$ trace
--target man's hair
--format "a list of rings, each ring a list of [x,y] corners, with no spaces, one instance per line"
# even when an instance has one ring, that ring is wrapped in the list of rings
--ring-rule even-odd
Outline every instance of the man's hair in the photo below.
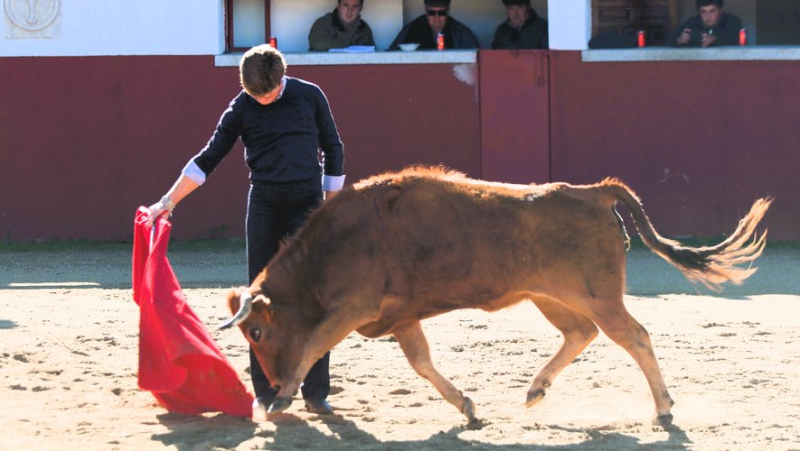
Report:
[[[254,47],[247,51],[243,56],[240,62],[240,84],[245,91],[252,96],[259,96],[272,91],[281,84],[282,79],[286,72],[286,63],[282,54],[275,48],[267,44],[264,44]]]
[[[714,5],[721,9],[723,8],[724,4],[724,0],[696,0],[696,5],[698,10],[702,7]]]
[[[449,8],[450,6],[451,1],[449,0],[424,0],[424,6],[427,7],[440,7]]]
[[[359,2],[362,7],[363,7],[364,1],[366,0],[360,0],[360,2]],[[341,0],[337,0],[337,4],[341,4]]]
[[[520,5],[524,5],[531,6],[530,0],[502,0],[502,2],[505,6]]]

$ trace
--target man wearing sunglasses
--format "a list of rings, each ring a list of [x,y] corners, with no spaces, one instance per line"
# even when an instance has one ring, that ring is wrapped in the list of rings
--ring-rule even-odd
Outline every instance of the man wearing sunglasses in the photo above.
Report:
[[[403,28],[390,46],[388,50],[398,50],[400,44],[409,43],[419,43],[419,50],[429,50],[437,48],[437,37],[440,32],[444,35],[444,49],[474,49],[479,47],[479,43],[475,34],[466,26],[449,15],[450,0],[424,0],[426,14],[415,19]]]

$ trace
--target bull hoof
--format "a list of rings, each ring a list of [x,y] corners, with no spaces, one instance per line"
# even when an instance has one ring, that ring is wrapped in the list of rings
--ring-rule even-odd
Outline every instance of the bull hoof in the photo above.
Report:
[[[672,424],[673,420],[673,414],[669,413],[667,414],[658,415],[655,421],[656,424],[662,426],[669,426]]]
[[[544,389],[537,389],[528,392],[525,406],[529,408],[543,399],[545,395]]]
[[[269,408],[268,411],[269,414],[277,413],[286,410],[292,403],[292,398],[281,398],[279,397],[274,399]]]
[[[475,415],[475,405],[473,401],[469,398],[465,396],[461,409],[461,413],[465,415],[470,423],[474,423],[478,421]]]

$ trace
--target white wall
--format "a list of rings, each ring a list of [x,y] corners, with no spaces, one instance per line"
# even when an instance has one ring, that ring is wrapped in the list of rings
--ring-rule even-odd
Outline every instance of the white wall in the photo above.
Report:
[[[218,54],[224,52],[224,4],[222,0],[38,0],[39,9],[53,5],[60,7],[59,15],[49,27],[35,32],[24,31],[13,24],[5,7],[0,12],[0,56],[84,56],[107,55],[179,55]],[[4,0],[4,4],[27,9],[28,0]]]
[[[238,48],[246,48],[265,43],[265,5],[264,0],[234,0],[233,28],[235,29],[233,47]]]
[[[217,55],[224,52],[224,0],[37,0],[38,9],[53,6],[58,6],[58,16],[51,26],[35,32],[23,30],[14,24],[5,8],[0,11],[0,56],[85,56],[108,55]],[[279,48],[285,52],[307,52],[308,32],[314,20],[335,8],[336,0],[271,0],[271,33],[278,38]],[[537,12],[551,22],[551,48],[577,48],[578,42],[587,43],[589,38],[573,31],[574,22],[590,21],[589,0],[531,0]],[[365,0],[364,19],[372,26],[378,51],[387,49],[403,25],[424,13],[423,0]],[[451,14],[474,31],[484,48],[490,48],[495,28],[507,18],[501,0],[452,0]],[[237,0],[237,4],[250,13],[236,19],[247,22],[248,27],[237,27],[236,45],[245,47],[262,43],[263,27],[257,24],[264,17],[257,11],[260,0]],[[28,0],[3,0],[4,4],[21,11],[27,11]],[[554,17],[568,21],[561,26],[571,31],[558,33]],[[553,46],[554,30],[557,37]]]
[[[549,44],[551,49],[560,50],[583,50],[588,49],[588,43],[591,38],[591,23],[592,19],[591,0],[548,0],[549,10]]]

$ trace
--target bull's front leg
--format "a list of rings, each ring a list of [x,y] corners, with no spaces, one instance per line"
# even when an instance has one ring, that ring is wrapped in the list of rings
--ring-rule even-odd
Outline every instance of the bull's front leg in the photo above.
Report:
[[[394,335],[414,370],[420,375],[430,381],[443,397],[447,401],[454,405],[472,423],[477,421],[475,414],[475,404],[436,370],[431,361],[428,343],[419,322],[417,322],[402,329],[394,331]]]
[[[267,413],[275,413],[285,410],[291,405],[293,396],[297,393],[305,377],[310,370],[314,363],[357,328],[375,319],[373,318],[365,318],[361,315],[355,315],[352,311],[342,314],[332,311],[327,313],[321,322],[312,331],[302,350],[302,356],[296,368],[283,382],[278,393],[269,408]]]

